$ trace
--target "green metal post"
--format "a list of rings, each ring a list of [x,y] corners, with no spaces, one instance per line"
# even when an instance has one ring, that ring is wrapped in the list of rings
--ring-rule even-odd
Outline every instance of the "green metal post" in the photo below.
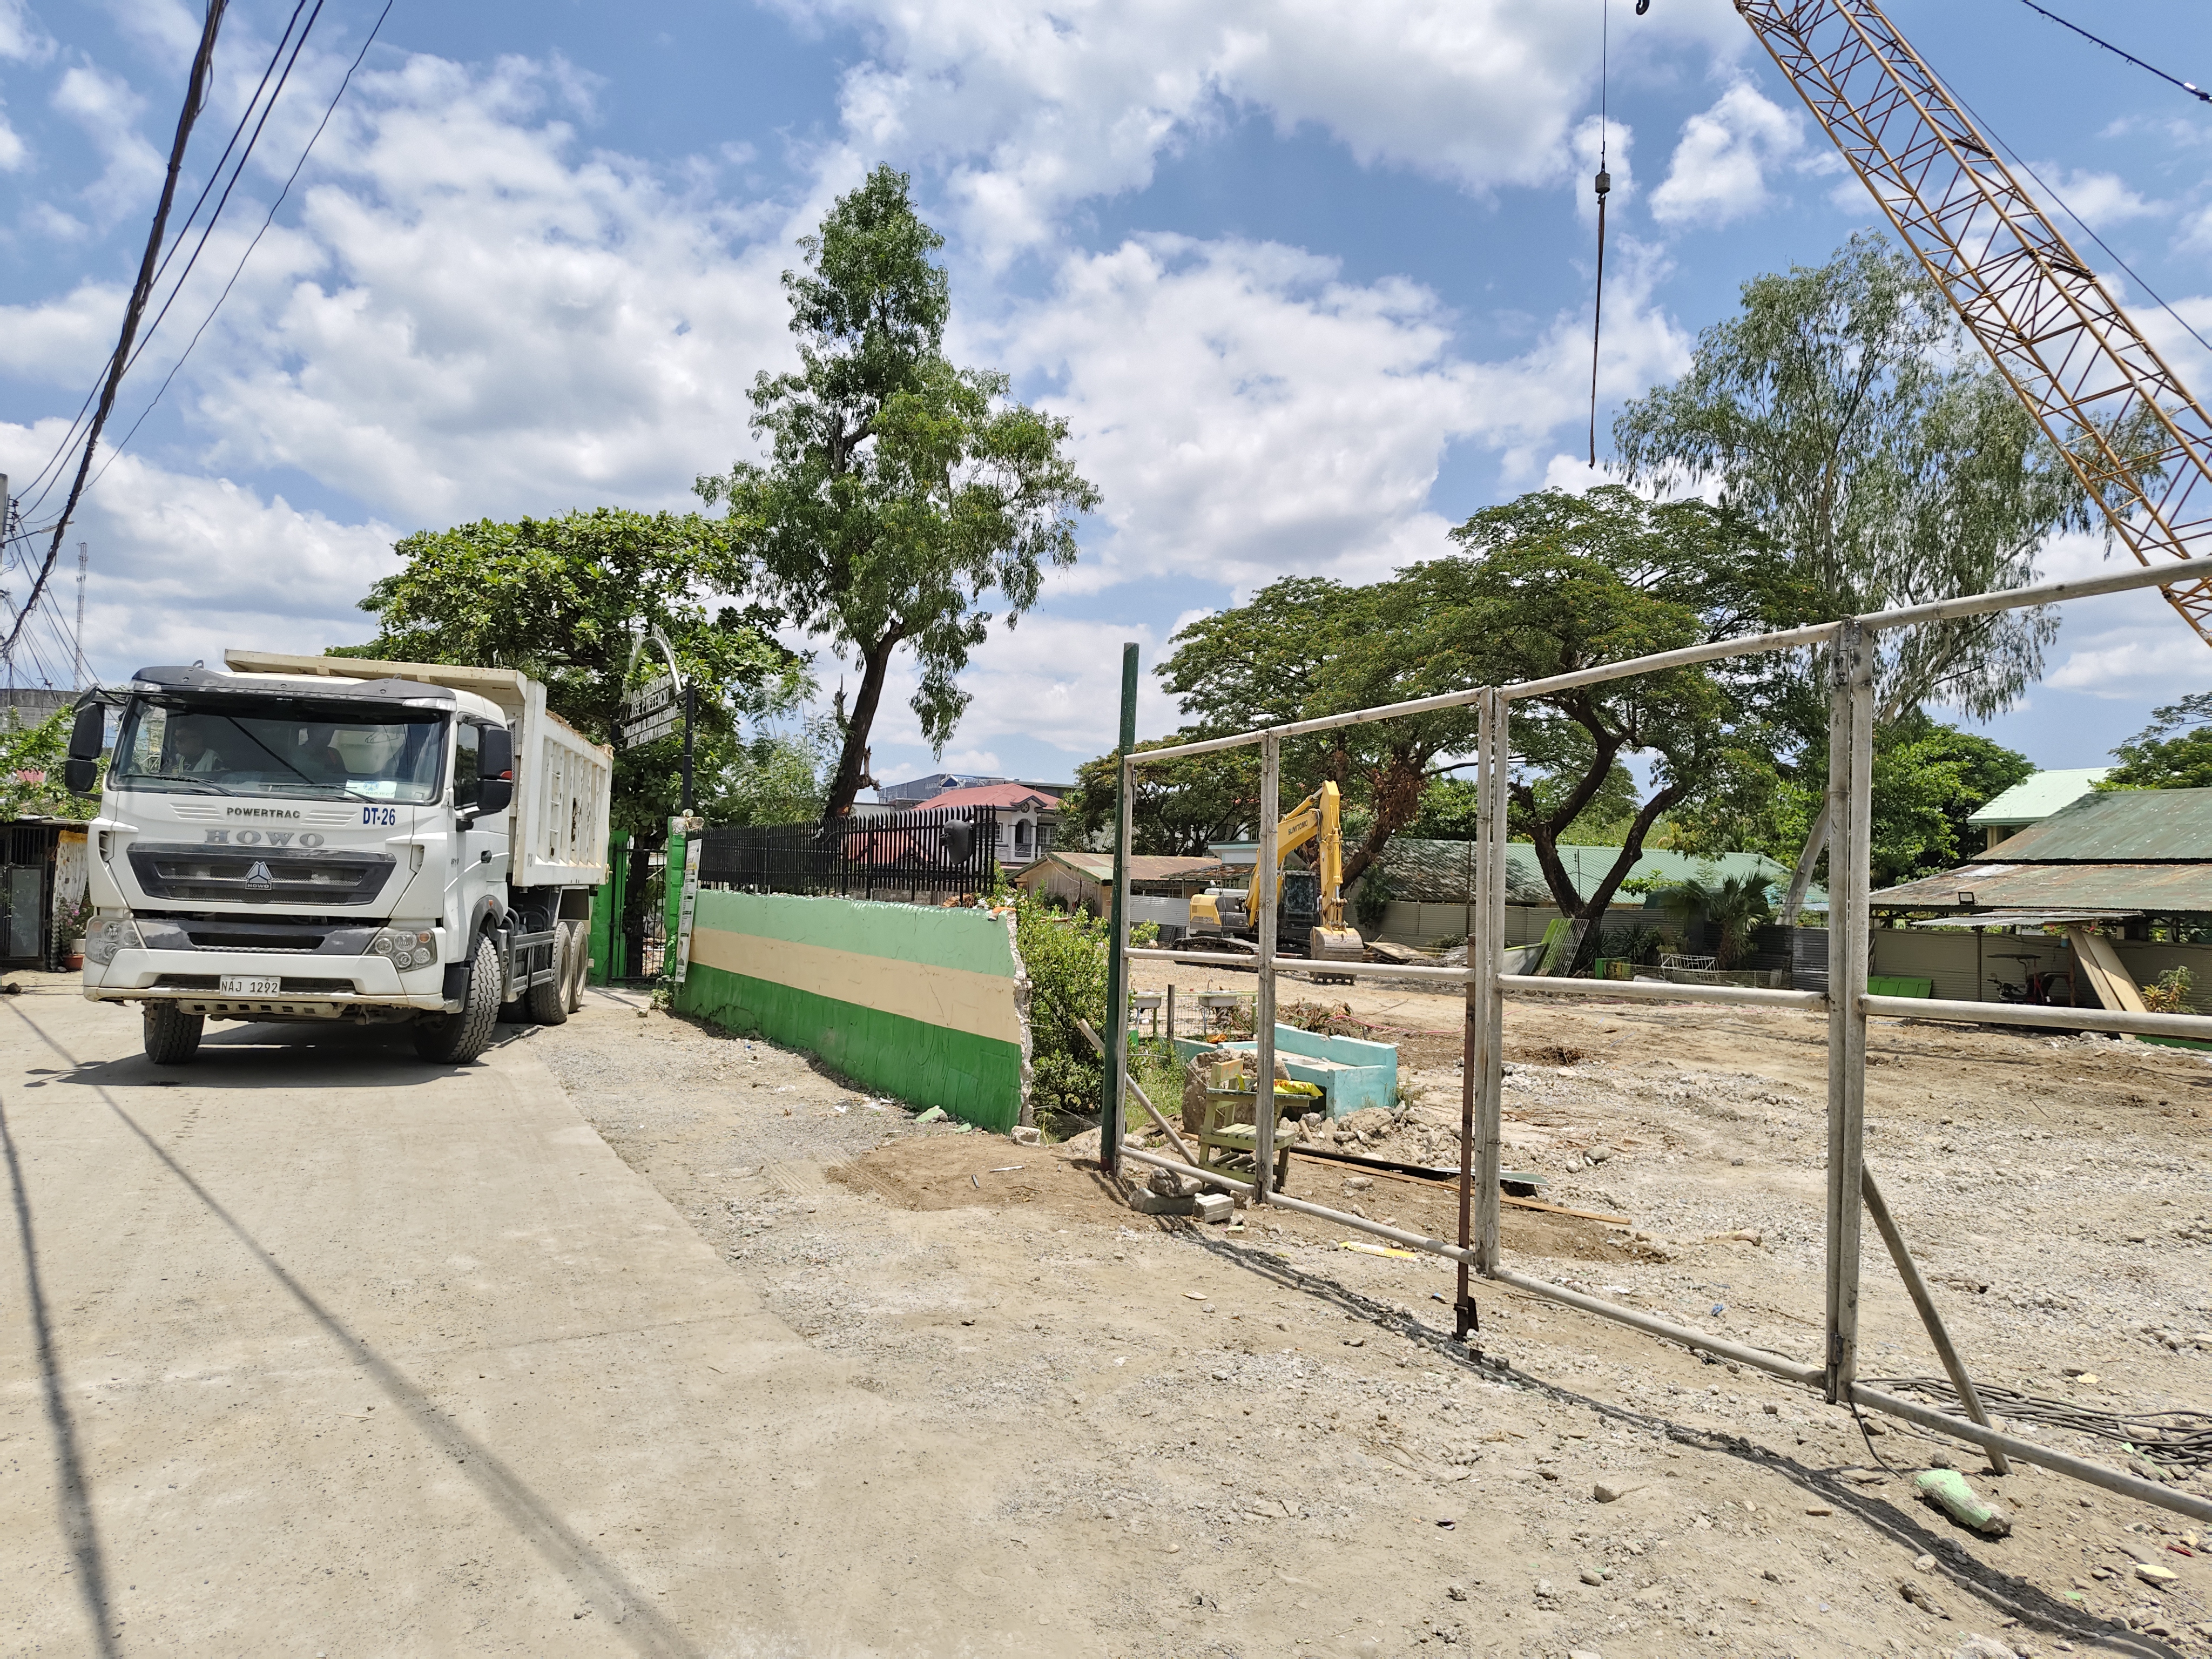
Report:
[[[1116,793],[1116,807],[1109,969],[1105,1018],[1107,1073],[1102,1091],[1101,1164],[1109,1174],[1117,1170],[1122,1132],[1128,1040],[1127,950],[1128,940],[1127,903],[1131,813],[1127,757],[1134,749],[1139,647],[1130,641],[1123,648]]]

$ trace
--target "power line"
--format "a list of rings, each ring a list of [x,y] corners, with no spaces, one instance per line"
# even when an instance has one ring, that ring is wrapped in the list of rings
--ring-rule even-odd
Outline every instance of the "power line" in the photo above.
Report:
[[[208,0],[203,33],[193,62],[157,209],[118,343],[84,445],[83,454],[69,496],[54,526],[52,541],[22,612],[18,613],[1,652],[11,658],[28,612],[36,606],[57,560],[70,518],[83,489],[100,431],[112,408],[151,288],[189,137],[205,97],[216,42],[227,0]]]
[[[278,62],[282,58],[307,0],[296,0],[295,9],[254,92],[210,173],[207,181],[179,229],[177,239],[170,244],[154,279],[158,284],[182,244],[184,234],[191,228],[214,187],[247,124],[251,120]],[[51,487],[47,476],[62,460],[73,447],[77,429],[97,396],[99,388],[96,384],[88,392],[51,457],[23,487],[19,494],[28,496],[33,489],[39,493],[29,503],[34,512]],[[155,324],[148,326],[149,337],[161,320],[157,315]]]
[[[96,484],[151,413],[214,319],[289,193],[386,21],[394,0],[387,1],[284,184],[216,301],[149,402],[121,440],[111,447],[111,453],[92,481]]]
[[[2022,0],[2022,3],[2042,16],[2073,32],[2101,48],[2114,54],[2206,103],[2212,103],[2212,95],[2191,83],[2160,70],[2032,0]]]

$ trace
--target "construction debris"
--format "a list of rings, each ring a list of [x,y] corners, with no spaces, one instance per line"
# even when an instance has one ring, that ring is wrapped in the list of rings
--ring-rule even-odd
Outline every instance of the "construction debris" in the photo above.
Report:
[[[1957,1522],[1989,1536],[2005,1536],[2011,1531],[2011,1521],[2004,1510],[1977,1495],[1963,1475],[1955,1470],[1937,1468],[1923,1471],[1914,1479],[1919,1492],[1946,1511]]]

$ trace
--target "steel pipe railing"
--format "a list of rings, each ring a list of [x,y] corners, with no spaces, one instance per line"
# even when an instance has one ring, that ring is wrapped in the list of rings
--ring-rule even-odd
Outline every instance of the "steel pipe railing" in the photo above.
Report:
[[[1859,1000],[1868,1015],[2180,1037],[2212,1041],[2212,1017],[2002,1003],[1982,1003],[1867,994]]]
[[[1597,998],[1619,997],[1632,1000],[1675,1001],[1814,1009],[1826,1008],[1828,1000],[1824,993],[1753,987],[1687,984],[1645,980],[1617,981],[1559,978],[1520,975],[1499,975],[1497,981],[1504,991]]]

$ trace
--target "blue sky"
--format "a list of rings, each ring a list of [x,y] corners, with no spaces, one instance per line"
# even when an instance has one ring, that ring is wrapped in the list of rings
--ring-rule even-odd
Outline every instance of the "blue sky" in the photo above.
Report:
[[[308,648],[366,637],[355,603],[412,529],[597,504],[686,507],[690,478],[750,451],[744,388],[791,353],[777,276],[828,202],[879,159],[912,171],[923,210],[948,235],[957,356],[1008,370],[1022,394],[1064,413],[1105,507],[1084,529],[1085,560],[979,655],[948,766],[1052,779],[1111,744],[1119,641],[1139,640],[1148,667],[1180,622],[1292,571],[1362,580],[1440,550],[1449,524],[1546,482],[1583,484],[1601,0],[1128,1],[1114,6],[1022,0],[787,0],[781,4],[398,0],[358,78],[215,322],[82,510],[92,667],[106,676],[246,643]],[[1692,341],[1759,271],[1820,260],[1875,213],[1726,0],[1613,0],[1608,101],[1613,195],[1600,435],[1620,403],[1682,371]],[[112,345],[174,121],[198,15],[174,0],[0,1],[0,463],[20,484],[45,464]],[[1893,0],[1890,15],[1984,120],[2200,331],[2212,332],[2212,109],[2068,35],[2015,0]],[[2078,607],[2027,702],[1989,728],[2045,766],[2094,765],[2158,703],[2212,683],[2212,657],[2154,598]],[[186,291],[125,386],[112,436],[136,422],[270,208],[382,2],[327,0],[308,47]],[[2075,0],[2065,10],[2185,78],[2212,82],[2212,15],[2180,0]],[[186,185],[196,192],[293,9],[288,0],[234,0]],[[2212,362],[2108,257],[2092,255],[2200,389]],[[886,781],[933,764],[902,703],[911,681],[888,696],[874,755]],[[2046,550],[2050,574],[2095,567],[2104,549],[2088,538]],[[1144,731],[1176,721],[1148,678]]]

